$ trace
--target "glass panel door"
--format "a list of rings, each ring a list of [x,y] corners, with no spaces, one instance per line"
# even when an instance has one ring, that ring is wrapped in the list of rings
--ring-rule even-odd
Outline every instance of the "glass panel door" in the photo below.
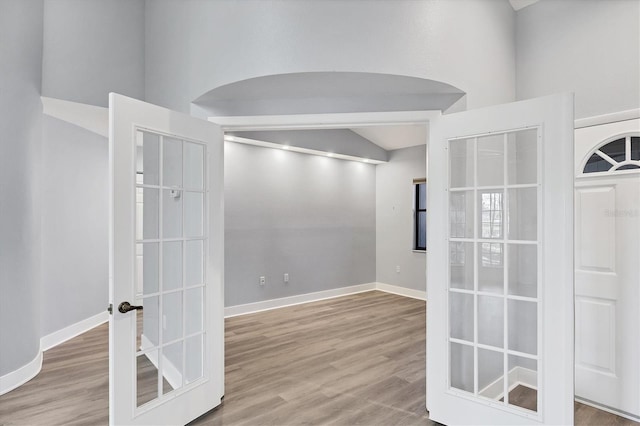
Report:
[[[489,400],[506,410],[528,413],[536,417],[540,410],[538,388],[541,359],[538,350],[541,339],[538,260],[541,256],[538,232],[541,215],[540,196],[540,165],[541,137],[538,127],[448,140],[449,183],[448,286],[449,333],[448,337],[449,365],[448,383],[450,391],[468,397]]]
[[[137,335],[135,352],[137,408],[158,399],[170,397],[172,393],[202,378],[204,353],[203,303],[206,292],[206,273],[204,268],[206,255],[207,239],[204,223],[206,199],[205,184],[205,144],[183,140],[146,130],[137,130],[136,135],[136,247],[136,255],[142,260],[136,262],[137,296],[136,304],[144,307],[137,312]]]
[[[223,165],[224,146],[222,128],[217,124],[111,92],[109,99],[110,226],[109,239],[109,298],[111,314],[109,318],[109,422],[113,425],[186,424],[219,405],[224,394],[224,336],[223,293],[224,258]]]

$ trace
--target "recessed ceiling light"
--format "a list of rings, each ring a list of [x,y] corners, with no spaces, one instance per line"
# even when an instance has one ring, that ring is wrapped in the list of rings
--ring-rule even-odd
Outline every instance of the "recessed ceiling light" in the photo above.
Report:
[[[288,145],[283,145],[282,148],[284,150],[288,150],[290,149]]]
[[[332,153],[327,153],[328,158],[329,157],[333,157],[335,155]]]

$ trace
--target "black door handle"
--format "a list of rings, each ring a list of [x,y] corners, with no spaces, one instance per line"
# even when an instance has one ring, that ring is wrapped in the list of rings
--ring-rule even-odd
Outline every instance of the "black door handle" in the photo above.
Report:
[[[133,310],[142,310],[144,306],[136,306],[132,305],[128,302],[124,301],[126,302],[119,303],[121,304],[118,307],[118,311],[122,313],[126,313]]]

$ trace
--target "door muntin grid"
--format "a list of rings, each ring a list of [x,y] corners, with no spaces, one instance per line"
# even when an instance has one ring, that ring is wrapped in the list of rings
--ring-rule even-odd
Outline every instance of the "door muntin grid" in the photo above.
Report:
[[[136,224],[135,228],[136,262],[136,303],[144,306],[143,311],[137,311],[134,365],[137,378],[135,382],[136,408],[146,410],[154,402],[160,403],[201,382],[207,376],[204,365],[205,353],[205,337],[206,255],[208,236],[207,221],[208,203],[206,159],[207,152],[205,143],[172,136],[146,129],[136,129]]]
[[[528,128],[463,138],[448,139],[446,147],[449,173],[447,193],[449,209],[447,292],[449,334],[447,343],[449,392],[474,399],[478,398],[495,406],[533,418],[540,418],[541,336],[541,243],[541,133],[538,127]],[[522,403],[517,393],[530,395],[532,390],[535,395],[533,402]]]

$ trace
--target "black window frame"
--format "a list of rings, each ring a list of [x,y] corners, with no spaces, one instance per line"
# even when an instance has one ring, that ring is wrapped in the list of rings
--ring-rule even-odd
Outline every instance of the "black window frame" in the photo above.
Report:
[[[426,219],[425,222],[425,232],[424,247],[419,246],[419,219],[420,213],[424,212],[426,218],[427,211],[426,204],[426,179],[414,179],[414,228],[413,233],[414,237],[413,246],[413,250],[418,251],[426,251]],[[425,189],[424,193],[425,195],[424,202],[421,204],[425,206],[422,210],[420,207],[420,185],[425,185]]]

